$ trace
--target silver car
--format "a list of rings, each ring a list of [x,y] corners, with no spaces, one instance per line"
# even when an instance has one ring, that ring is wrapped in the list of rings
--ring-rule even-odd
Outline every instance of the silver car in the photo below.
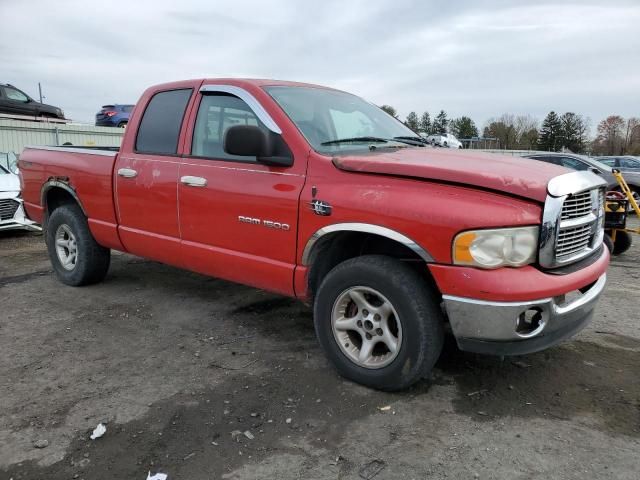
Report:
[[[611,167],[618,169],[623,172],[631,171],[640,172],[640,159],[632,156],[605,156],[601,157],[594,157],[594,159]]]
[[[11,172],[0,164],[0,231],[7,230],[19,229],[40,230],[40,228],[25,216],[22,199],[20,195],[20,184],[18,175]]]
[[[612,167],[599,161],[595,158],[582,155],[566,153],[540,152],[540,153],[525,155],[526,158],[542,161],[559,165],[574,170],[590,170],[602,176],[607,182],[609,190],[620,190],[620,187],[612,172]],[[636,202],[640,202],[640,171],[627,170],[623,172],[623,176],[633,194]]]

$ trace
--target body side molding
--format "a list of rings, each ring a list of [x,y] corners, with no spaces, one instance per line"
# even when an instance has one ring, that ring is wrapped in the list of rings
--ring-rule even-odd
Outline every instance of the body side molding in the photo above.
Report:
[[[384,227],[378,225],[362,223],[339,223],[325,226],[317,230],[307,242],[302,255],[302,265],[308,265],[310,260],[311,253],[317,241],[325,235],[336,232],[356,232],[369,233],[388,238],[404,245],[421,257],[424,260],[429,263],[435,262],[433,258],[428,252],[415,242],[408,237],[394,230]]]

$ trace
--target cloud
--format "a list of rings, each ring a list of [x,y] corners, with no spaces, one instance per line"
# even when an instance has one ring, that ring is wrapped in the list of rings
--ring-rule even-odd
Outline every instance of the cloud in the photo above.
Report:
[[[576,111],[597,121],[608,114],[640,115],[640,63],[636,62],[640,39],[636,28],[640,21],[640,5],[634,1],[564,2],[461,1],[440,5],[435,2],[400,0],[384,2],[328,0],[323,2],[183,1],[160,0],[93,2],[73,0],[55,2],[0,0],[0,17],[6,20],[0,33],[0,57],[3,79],[35,95],[40,80],[48,102],[61,107],[75,120],[90,122],[102,103],[133,103],[148,85],[184,78],[242,76],[306,81],[348,90],[376,103],[394,105],[403,117],[411,110],[436,112],[442,108],[452,116],[469,115],[482,125],[486,119],[505,112],[528,113],[541,118],[550,110]]]

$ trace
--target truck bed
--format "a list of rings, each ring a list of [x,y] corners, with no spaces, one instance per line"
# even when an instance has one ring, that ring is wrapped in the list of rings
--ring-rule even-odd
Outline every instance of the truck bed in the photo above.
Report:
[[[118,147],[80,147],[70,146],[56,147],[35,146],[26,148],[20,156],[19,165],[22,181],[22,193],[28,217],[41,224],[46,214],[47,193],[48,188],[55,185],[63,187],[71,194],[76,196],[88,219],[92,233],[101,244],[121,248],[117,236],[117,221],[114,205],[113,170],[118,152]]]

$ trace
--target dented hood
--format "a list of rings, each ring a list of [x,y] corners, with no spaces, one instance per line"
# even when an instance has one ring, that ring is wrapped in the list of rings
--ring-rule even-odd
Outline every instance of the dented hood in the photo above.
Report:
[[[404,148],[395,150],[371,152],[364,155],[335,156],[332,161],[337,168],[347,171],[417,178],[465,185],[502,192],[542,202],[546,199],[548,182],[551,178],[567,173],[569,170],[559,166],[525,158],[457,150],[426,147],[427,148]]]

